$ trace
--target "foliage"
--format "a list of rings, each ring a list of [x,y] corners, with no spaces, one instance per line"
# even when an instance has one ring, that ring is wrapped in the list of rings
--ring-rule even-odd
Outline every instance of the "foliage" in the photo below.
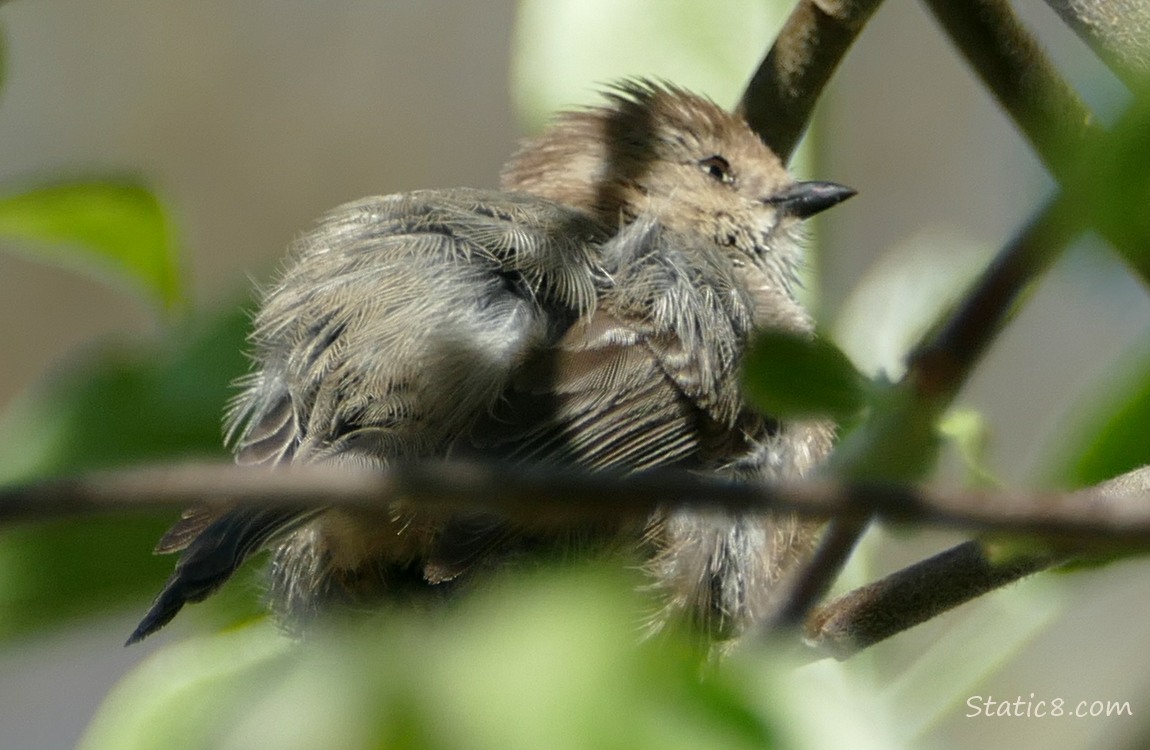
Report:
[[[636,647],[634,624],[649,603],[633,593],[632,580],[592,568],[507,580],[445,612],[392,612],[340,625],[303,646],[294,646],[263,620],[249,621],[256,605],[251,578],[228,585],[225,596],[203,609],[218,627],[162,648],[112,694],[85,739],[87,749],[162,747],[812,747],[795,738],[818,735],[820,720],[783,711],[790,691],[841,716],[859,708],[840,694],[806,692],[775,648],[746,655],[700,679],[697,654],[673,638]],[[75,358],[0,414],[0,483],[172,457],[220,456],[219,413],[229,394],[228,383],[245,369],[242,353],[246,316],[234,310],[176,317],[185,302],[174,230],[161,201],[141,182],[124,178],[57,183],[0,197],[0,249],[94,274],[140,292],[167,322],[161,337],[143,344],[106,343]],[[139,606],[156,590],[172,562],[147,553],[169,518],[62,521],[0,529],[0,643],[10,643],[112,607]],[[841,453],[882,476],[919,477],[934,458],[940,414],[922,412],[885,386],[869,363],[857,365],[830,341],[763,336],[748,357],[746,383],[756,403],[771,414],[826,416],[854,427]],[[1150,459],[1150,362],[1138,358],[1109,398],[1083,410],[1074,445],[1055,447],[1061,463],[1075,467],[1067,481],[1088,484]],[[576,24],[526,2],[517,94],[522,102],[540,102],[545,80],[565,77],[535,65]],[[753,44],[699,33],[698,15],[677,24],[679,43],[660,36],[666,49],[685,50],[692,32],[699,41],[689,62],[713,60],[710,80],[730,81],[751,66],[718,54],[722,48],[758,53],[756,24],[745,24]],[[983,437],[981,420],[968,412],[949,426],[973,464]],[[851,723],[853,745],[882,747],[893,741],[880,721]],[[967,268],[936,284],[952,297],[970,280]],[[897,442],[880,442],[891,423],[910,424]],[[709,14],[710,20],[746,12],[745,3]],[[972,674],[1002,654],[965,661]],[[1106,211],[1106,192],[1098,186],[1094,211]],[[630,3],[630,13],[653,13],[651,3]],[[584,97],[547,83],[566,102]],[[652,68],[673,79],[676,68],[661,63]],[[621,69],[596,51],[604,70]],[[1126,232],[1122,214],[1105,219]],[[786,357],[787,370],[768,367]]]

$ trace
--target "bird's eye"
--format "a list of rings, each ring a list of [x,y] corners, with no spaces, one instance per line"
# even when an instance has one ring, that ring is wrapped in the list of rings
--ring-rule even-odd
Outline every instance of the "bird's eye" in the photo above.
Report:
[[[723,157],[719,155],[714,155],[704,159],[699,162],[699,166],[711,177],[717,181],[726,184],[731,184],[735,181],[729,162]]]

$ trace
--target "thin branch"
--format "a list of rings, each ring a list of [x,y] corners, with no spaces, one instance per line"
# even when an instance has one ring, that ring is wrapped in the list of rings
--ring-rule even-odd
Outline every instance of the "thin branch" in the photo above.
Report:
[[[798,572],[782,599],[778,611],[772,614],[764,628],[766,632],[801,627],[817,603],[826,597],[834,581],[849,559],[866,528],[868,519],[846,519],[836,518],[829,523],[813,555]]]
[[[0,523],[169,508],[208,503],[358,508],[385,512],[392,502],[428,510],[488,510],[533,528],[569,528],[572,523],[628,522],[644,518],[657,507],[684,506],[715,509],[733,513],[791,511],[810,516],[858,520],[872,515],[896,523],[914,522],[963,529],[1038,535],[1059,544],[1150,545],[1150,467],[1126,475],[1120,491],[1028,492],[953,490],[868,482],[805,481],[763,484],[736,483],[680,471],[660,471],[634,476],[560,471],[543,468],[443,460],[396,465],[384,470],[356,469],[344,466],[308,465],[266,470],[218,464],[180,464],[91,473],[0,488]]]
[[[191,464],[125,469],[0,488],[0,523],[166,508],[217,502],[316,507],[333,506],[379,511],[396,501],[429,510],[486,508],[536,530],[568,528],[577,523],[636,525],[658,506],[686,505],[742,512],[785,510],[835,519],[848,526],[873,516],[897,522],[917,522],[982,531],[1018,533],[1047,539],[1047,547],[998,561],[978,543],[970,542],[822,605],[807,620],[805,630],[814,658],[847,656],[1012,581],[1080,553],[1150,549],[1150,466],[1135,470],[1089,490],[1067,493],[1023,493],[950,491],[865,483],[849,484],[811,481],[769,485],[735,484],[681,472],[662,472],[625,478],[534,469],[510,471],[500,465],[437,461],[393,467],[384,471],[313,465],[266,471],[220,464]]]
[[[1024,289],[1050,266],[1069,242],[1081,231],[1082,227],[1064,198],[1050,201],[1030,221],[1016,237],[1000,252],[946,320],[915,348],[909,356],[907,378],[922,398],[938,403],[949,403],[973,370],[1012,312]]]
[[[882,0],[799,0],[762,63],[751,79],[737,107],[737,111],[784,162],[788,161],[806,128],[818,97],[864,25],[880,4]]]

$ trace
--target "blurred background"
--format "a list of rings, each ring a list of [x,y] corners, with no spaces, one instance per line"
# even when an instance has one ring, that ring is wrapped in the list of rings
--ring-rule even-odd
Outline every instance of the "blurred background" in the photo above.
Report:
[[[791,5],[750,0],[713,2],[421,1],[314,3],[37,0],[0,7],[6,47],[5,82],[0,97],[0,190],[13,191],[64,178],[132,174],[153,187],[170,211],[179,238],[189,318],[250,305],[251,282],[268,278],[288,243],[326,209],[362,196],[430,187],[496,186],[500,166],[524,135],[557,107],[594,103],[597,85],[624,75],[659,75],[732,105]],[[863,368],[892,370],[916,325],[1016,231],[1053,188],[1040,164],[918,4],[889,2],[874,17],[825,93],[798,172],[855,186],[860,195],[819,219],[812,300],[823,324]],[[872,658],[889,703],[921,701],[926,676],[960,694],[1132,701],[1135,719],[967,720],[963,704],[920,713],[924,745],[959,748],[989,741],[1021,748],[1120,746],[1140,728],[1150,681],[1144,644],[1150,613],[1150,563],[1129,561],[1101,570],[1027,581],[883,645]],[[1043,280],[960,400],[983,418],[984,468],[1008,485],[1049,484],[1061,475],[1056,465],[1082,412],[1148,349],[1150,298],[1103,243],[1087,236]],[[27,393],[99,347],[162,338],[169,323],[139,297],[97,278],[37,262],[22,252],[0,252],[0,413],[17,408]],[[138,648],[120,647],[141,609],[119,609],[75,627],[60,627],[0,644],[0,747],[71,747],[119,676],[182,633],[181,623]],[[1104,122],[1126,101],[1121,86],[1038,0],[1015,5]],[[947,535],[876,532],[868,542],[869,575],[884,572],[955,541]],[[966,482],[969,470],[951,455],[939,481]]]

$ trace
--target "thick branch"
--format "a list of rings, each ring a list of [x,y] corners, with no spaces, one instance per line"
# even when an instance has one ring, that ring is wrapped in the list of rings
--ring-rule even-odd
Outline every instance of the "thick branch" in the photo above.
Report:
[[[1145,85],[1150,72],[1150,4],[1145,0],[1045,0],[1048,4],[1078,36],[1084,40],[1114,72],[1133,88]]]
[[[799,0],[764,60],[747,86],[737,110],[784,162],[788,161],[806,128],[817,100],[830,77],[867,21],[880,4],[882,0]]]
[[[830,656],[842,660],[872,645],[929,620],[957,606],[1040,570],[1056,565],[1070,558],[1070,552],[1050,549],[1013,554],[996,559],[982,543],[972,540],[846,594],[818,607],[806,622],[805,636],[815,658]],[[1088,494],[1105,500],[1145,502],[1150,494],[1150,467],[1144,467],[1098,485]]]
[[[1071,177],[1079,165],[1084,147],[1088,141],[1101,135],[1091,111],[1048,59],[1037,40],[1024,28],[1005,0],[924,0],[955,45],[1053,174],[1063,181]]]
[[[931,619],[957,606],[1066,559],[1065,555],[1048,553],[1014,556],[1002,561],[994,561],[980,542],[970,541],[846,594],[816,608],[805,623],[805,640],[816,651],[812,656],[845,659],[870,646]]]

